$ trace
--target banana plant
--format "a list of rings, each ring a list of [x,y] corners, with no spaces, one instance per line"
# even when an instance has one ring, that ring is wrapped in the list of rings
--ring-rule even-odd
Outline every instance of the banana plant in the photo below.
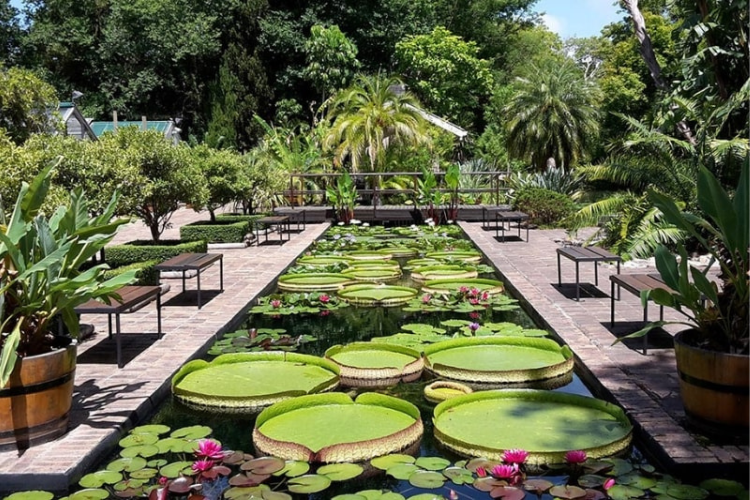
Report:
[[[90,217],[90,204],[80,189],[72,191],[69,205],[59,207],[48,219],[40,210],[48,193],[53,166],[45,168],[30,184],[23,183],[10,218],[6,219],[0,202],[0,388],[7,383],[19,357],[34,355],[52,350],[52,341],[57,333],[58,321],[62,321],[70,335],[75,339],[79,331],[79,322],[74,308],[93,298],[102,297],[116,297],[116,289],[135,280],[135,272],[128,272],[106,281],[101,278],[107,266],[103,264],[89,266],[90,261],[114,236],[119,226],[130,221],[126,219],[113,220],[118,194],[113,196],[104,212],[96,217]]]
[[[338,213],[339,221],[348,224],[353,217],[353,209],[358,195],[356,187],[348,172],[344,172],[337,180],[334,186],[328,186],[326,189],[326,195],[328,199],[334,206]]]

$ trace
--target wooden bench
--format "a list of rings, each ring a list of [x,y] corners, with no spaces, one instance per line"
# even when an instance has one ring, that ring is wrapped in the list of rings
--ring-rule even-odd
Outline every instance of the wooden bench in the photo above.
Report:
[[[260,246],[260,235],[263,234],[264,238],[264,242],[268,243],[268,238],[269,234],[278,233],[280,244],[283,245],[284,241],[284,234],[287,234],[289,241],[291,237],[289,233],[291,225],[291,219],[290,215],[280,215],[276,216],[268,216],[254,220],[256,240],[256,245]]]
[[[125,286],[116,291],[120,298],[106,301],[91,300],[75,308],[76,314],[108,314],[108,335],[112,337],[112,315],[115,314],[116,330],[115,328],[116,338],[117,362],[119,369],[123,366],[121,350],[121,331],[120,314],[134,312],[154,300],[156,301],[157,315],[157,332],[160,339],[162,337],[161,322],[161,286]]]
[[[595,285],[598,286],[598,262],[606,262],[617,261],[617,274],[620,275],[620,265],[622,260],[620,256],[611,253],[599,247],[583,247],[571,246],[557,249],[558,288],[562,286],[561,279],[561,261],[560,257],[563,256],[575,262],[576,268],[576,301],[580,301],[579,263],[584,262],[593,262],[595,274]]]
[[[185,292],[187,275],[188,271],[196,271],[197,283],[197,294],[198,308],[202,308],[201,297],[201,272],[218,261],[220,265],[220,287],[219,291],[223,291],[223,254],[219,253],[214,254],[202,253],[183,253],[153,267],[158,271],[177,271],[182,273],[182,291]]]
[[[626,275],[610,275],[611,287],[611,326],[614,327],[615,319],[615,288],[617,285],[618,293],[618,301],[620,297],[620,289],[624,288],[628,292],[640,297],[642,292],[658,289],[663,289],[671,292],[672,291],[661,279],[657,274],[630,274]],[[643,321],[648,323],[648,302],[645,303],[643,311]],[[644,335],[643,352],[647,355],[647,335]],[[663,321],[663,306],[660,304],[660,321]]]

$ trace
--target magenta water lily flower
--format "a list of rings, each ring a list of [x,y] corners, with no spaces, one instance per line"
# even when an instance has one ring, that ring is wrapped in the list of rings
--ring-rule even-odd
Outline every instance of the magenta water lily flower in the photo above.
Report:
[[[575,465],[584,463],[587,459],[587,455],[585,451],[579,450],[570,450],[565,455],[565,462],[571,465]]]
[[[507,450],[503,453],[502,460],[507,464],[524,464],[530,454],[526,450],[520,449],[511,449]]]
[[[469,324],[469,328],[471,332],[475,332],[480,328],[480,324],[475,322],[476,323],[473,323]]]
[[[214,467],[214,462],[211,460],[199,460],[192,463],[192,468],[193,472],[200,474],[206,472],[210,470]]]
[[[474,311],[468,314],[471,319],[479,319],[481,315],[478,312]]]
[[[475,298],[470,298],[469,301],[470,304],[473,305],[478,305],[479,303],[479,299]]]
[[[221,445],[216,441],[208,439],[206,439],[199,441],[198,448],[195,452],[195,454],[198,458],[217,461],[224,459],[224,452]]]
[[[487,301],[489,298],[489,293],[486,291],[482,293],[481,298],[483,301]]]
[[[469,288],[466,286],[462,286],[459,288],[459,292],[465,294],[469,292]]]
[[[273,308],[279,308],[281,305],[283,303],[279,300],[272,300],[270,303]]]
[[[433,297],[429,294],[425,294],[422,298],[422,302],[425,303],[429,303],[432,298]]]
[[[480,292],[479,289],[475,288],[473,288],[469,291],[469,295],[473,297],[477,297],[478,296]]]
[[[480,467],[479,466],[476,470],[477,475],[480,477],[487,477],[487,472],[484,468]]]
[[[320,316],[324,316],[324,317],[329,315],[330,313],[330,311],[328,310],[324,310],[320,312]]]
[[[324,294],[320,296],[319,299],[322,303],[327,303],[330,301],[330,297],[326,294]]]
[[[513,480],[519,472],[518,464],[503,464],[494,466],[491,471],[492,476],[498,479]]]
[[[613,487],[614,486],[616,482],[614,478],[610,478],[606,480],[603,485],[603,489],[606,491]]]

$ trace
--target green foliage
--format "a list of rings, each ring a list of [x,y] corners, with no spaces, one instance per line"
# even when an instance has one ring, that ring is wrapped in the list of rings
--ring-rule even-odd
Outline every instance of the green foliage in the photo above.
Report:
[[[191,241],[204,240],[210,243],[242,243],[249,230],[249,220],[235,222],[220,220],[212,222],[208,221],[200,221],[185,225],[180,227],[180,239],[184,241]]]
[[[348,172],[343,172],[336,180],[335,185],[326,187],[326,195],[328,200],[339,212],[339,219],[347,225],[351,218],[358,194],[356,187]]]
[[[557,168],[535,173],[513,173],[507,180],[507,186],[512,189],[517,191],[532,187],[545,189],[563,194],[575,199],[579,198],[582,195],[580,190],[583,184],[581,177],[576,173],[571,172],[563,168]]]
[[[217,221],[230,223],[237,222],[246,221],[248,224],[248,229],[253,231],[254,225],[254,221],[259,218],[263,216],[262,214],[256,215],[230,214],[229,213],[225,214],[217,214]]]
[[[436,27],[430,34],[409,36],[396,44],[395,56],[400,74],[404,76],[405,82],[429,111],[465,126],[474,125],[480,112],[480,105],[487,100],[491,92],[493,81],[489,62],[478,58],[479,49],[475,42],[466,42],[461,37],[453,35],[443,27]]]
[[[303,71],[303,76],[309,80],[322,97],[323,102],[330,95],[341,89],[348,87],[360,66],[357,56],[357,47],[341,31],[337,25],[327,27],[316,25],[310,29],[310,37],[305,44],[305,51],[307,59],[307,65]]]
[[[207,195],[205,207],[209,212],[212,222],[216,220],[215,211],[228,203],[241,199],[241,195],[246,191],[248,182],[246,175],[245,162],[241,155],[229,150],[217,150],[204,145],[192,147],[192,157],[201,175],[206,179]],[[195,206],[195,210],[201,210],[202,206]]]
[[[59,207],[49,218],[39,213],[50,186],[52,167],[47,167],[30,184],[23,183],[12,213],[7,220],[0,209],[0,330],[2,337],[0,356],[0,386],[4,386],[9,379],[18,357],[46,352],[51,348],[50,335],[57,321],[62,321],[72,336],[77,336],[80,327],[74,309],[94,297],[111,297],[117,289],[133,280],[134,272],[126,273],[107,281],[101,280],[104,267],[101,263],[82,271],[82,265],[99,252],[114,236],[118,228],[128,220],[112,220],[116,203],[114,198],[103,214],[90,219],[88,203],[80,189],[72,192],[69,205]]]
[[[31,134],[51,132],[58,126],[58,118],[50,110],[58,103],[54,88],[30,70],[15,67],[3,68],[0,58],[0,137],[4,131],[17,144],[22,144]]]
[[[113,268],[117,268],[123,266],[145,261],[156,260],[160,262],[176,256],[182,253],[203,253],[207,252],[207,244],[205,240],[186,242],[178,240],[164,240],[157,242],[150,240],[144,240],[142,241],[134,241],[121,245],[114,245],[106,247],[105,261]]]
[[[150,261],[139,262],[107,270],[102,274],[105,281],[121,275],[126,272],[135,271],[135,278],[134,285],[157,285],[159,281],[159,272],[154,269],[154,266],[162,262],[161,260],[148,260]]]
[[[568,196],[557,192],[542,188],[531,187],[522,190],[517,193],[515,204],[516,209],[529,215],[530,222],[542,226],[555,226],[573,213],[575,207],[572,199]]]

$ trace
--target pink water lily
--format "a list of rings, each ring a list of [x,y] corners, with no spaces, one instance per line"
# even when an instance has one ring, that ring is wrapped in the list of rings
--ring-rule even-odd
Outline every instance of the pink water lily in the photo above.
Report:
[[[468,314],[470,318],[475,320],[480,318],[481,316],[478,312],[474,311]]]
[[[494,466],[491,471],[492,476],[498,479],[513,480],[519,472],[518,464],[503,464]]]
[[[480,324],[475,322],[476,323],[472,323],[468,326],[471,332],[475,332],[480,328]]]
[[[469,288],[466,286],[462,286],[459,288],[459,292],[463,294],[467,294],[465,293],[469,292]]]
[[[587,455],[585,451],[581,450],[570,450],[565,455],[565,462],[571,465],[575,465],[584,463],[587,459]]]
[[[281,306],[282,302],[280,300],[274,299],[276,300],[272,300],[270,303],[273,308],[278,308]]]
[[[477,475],[480,477],[487,477],[487,471],[482,467],[478,467],[476,470]]]
[[[469,291],[469,295],[473,297],[474,297],[478,296],[480,292],[479,289],[475,288],[473,288]]]
[[[214,461],[210,460],[199,460],[192,463],[192,468],[193,472],[201,474],[206,472],[210,470],[214,467]]]
[[[324,310],[320,312],[320,316],[322,316],[324,317],[329,315],[330,314],[330,310]]]
[[[198,458],[212,460],[222,460],[225,455],[221,445],[216,441],[208,439],[199,440],[198,448],[195,452],[195,454]]]
[[[486,291],[482,293],[481,298],[483,301],[487,301],[489,298],[489,293]]]
[[[320,296],[319,299],[322,303],[327,303],[330,301],[330,297],[326,294],[324,294]]]
[[[424,296],[423,294],[422,301],[424,303],[428,303],[431,301],[432,297],[430,294],[425,294]]]
[[[503,462],[507,464],[523,464],[528,459],[529,453],[522,449],[511,449],[505,451],[502,456]]]
[[[470,304],[473,305],[478,305],[479,303],[479,299],[475,298],[470,298],[469,301]]]
[[[614,478],[610,478],[606,480],[603,485],[603,489],[606,491],[613,487],[614,486],[616,481],[615,480]]]

